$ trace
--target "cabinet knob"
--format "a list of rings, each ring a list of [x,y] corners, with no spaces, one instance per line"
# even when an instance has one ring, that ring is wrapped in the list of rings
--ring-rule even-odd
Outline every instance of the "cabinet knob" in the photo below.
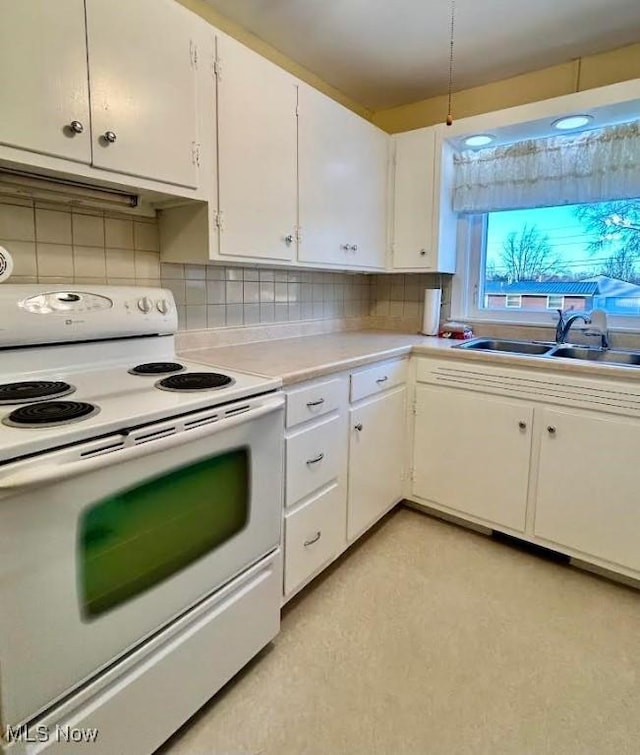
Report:
[[[363,426],[362,423],[359,423],[354,426],[354,429],[359,432],[363,430]]]
[[[354,244],[350,246],[351,250],[351,251],[356,252],[358,251],[358,245],[356,244]]]
[[[426,256],[427,252],[426,249],[420,249],[419,253],[421,257],[422,256]]]
[[[104,140],[109,143],[115,143],[117,138],[115,132],[111,131],[106,131],[103,136]]]
[[[293,234],[289,234],[284,237],[284,240],[287,245],[293,244],[292,243],[294,242],[294,238]]]
[[[552,436],[556,434],[556,427],[551,425],[547,426],[547,428],[549,435],[553,435]]]
[[[527,426],[527,424],[526,422],[521,420],[521,421],[518,422],[518,426],[520,430],[526,430]]]
[[[315,535],[315,536],[308,540],[304,541],[303,545],[305,546],[303,547],[308,547],[312,545],[317,542],[321,537],[321,531],[317,531]]]
[[[346,252],[350,251],[350,247],[351,248],[349,244],[341,244],[339,248]]]
[[[68,127],[72,134],[79,134],[83,133],[84,129],[83,123],[77,120],[73,120],[69,123]]]

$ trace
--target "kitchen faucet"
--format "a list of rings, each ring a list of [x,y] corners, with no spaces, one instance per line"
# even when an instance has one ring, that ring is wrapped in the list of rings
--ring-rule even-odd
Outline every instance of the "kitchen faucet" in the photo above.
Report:
[[[561,309],[558,310],[559,319],[556,327],[555,340],[557,344],[565,344],[567,336],[572,325],[576,320],[581,319],[587,324],[591,324],[591,318],[587,313],[576,312],[567,316]]]

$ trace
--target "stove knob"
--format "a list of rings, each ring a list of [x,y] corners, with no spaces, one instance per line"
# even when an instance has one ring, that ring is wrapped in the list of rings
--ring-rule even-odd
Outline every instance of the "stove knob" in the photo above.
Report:
[[[138,309],[143,313],[147,314],[153,309],[153,304],[151,300],[147,297],[142,297],[144,298],[139,299],[137,303]]]
[[[170,311],[170,307],[169,302],[165,299],[161,299],[156,302],[156,308],[161,314],[166,315]]]

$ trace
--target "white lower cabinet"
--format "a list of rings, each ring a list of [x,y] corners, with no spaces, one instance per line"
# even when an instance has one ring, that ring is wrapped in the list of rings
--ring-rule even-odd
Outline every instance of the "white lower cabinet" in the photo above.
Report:
[[[540,453],[537,480],[534,533],[537,537],[640,573],[640,550],[638,538],[640,531],[640,501],[637,488],[637,468],[640,445],[640,421],[636,419],[594,414],[585,410],[540,409]]]
[[[634,379],[555,374],[521,368],[500,368],[494,364],[456,363],[452,360],[420,359],[416,361],[415,422],[413,435],[411,500],[426,507],[550,548],[598,569],[640,580],[640,508],[635,477],[640,437],[640,388]]]
[[[413,457],[413,493],[418,497],[450,509],[452,513],[471,516],[490,526],[499,525],[518,532],[524,531],[527,499],[533,406],[517,401],[488,396],[470,391],[418,385],[416,389],[416,409]]]
[[[402,498],[406,427],[406,387],[402,386],[365,401],[349,411],[350,423],[349,485],[347,536],[350,542],[361,534]]]
[[[340,374],[327,379],[309,381],[289,388],[286,392],[285,470],[284,555],[284,600],[289,599],[346,547],[347,465],[347,413],[349,384],[347,375]]]
[[[341,454],[341,445],[338,441],[342,428],[343,422],[339,416],[333,416],[299,432],[288,436],[286,440],[286,501],[294,504],[338,477],[342,461]]]
[[[407,431],[406,412],[406,386],[407,360],[397,359],[376,363],[352,373],[342,373],[296,385],[286,390],[287,405],[285,506],[284,519],[284,600],[289,599],[341,553],[403,497]]]
[[[350,543],[372,525],[402,498],[405,467],[407,425],[406,418],[406,359],[376,364],[351,374],[351,407],[349,411],[349,484],[347,528],[347,536]]]
[[[285,549],[285,566],[284,589],[285,596],[289,595],[327,564],[344,548],[344,535],[346,512],[346,499],[343,486],[336,480],[329,487],[313,497],[300,508],[286,516],[284,537]]]

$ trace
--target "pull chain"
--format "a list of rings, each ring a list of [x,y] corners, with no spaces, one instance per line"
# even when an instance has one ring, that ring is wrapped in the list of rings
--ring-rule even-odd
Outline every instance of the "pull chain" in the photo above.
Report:
[[[454,35],[455,13],[455,0],[451,0],[451,11],[450,34],[449,74],[448,85],[448,111],[446,119],[446,125],[451,126],[453,122],[452,109],[453,72],[454,66]]]

